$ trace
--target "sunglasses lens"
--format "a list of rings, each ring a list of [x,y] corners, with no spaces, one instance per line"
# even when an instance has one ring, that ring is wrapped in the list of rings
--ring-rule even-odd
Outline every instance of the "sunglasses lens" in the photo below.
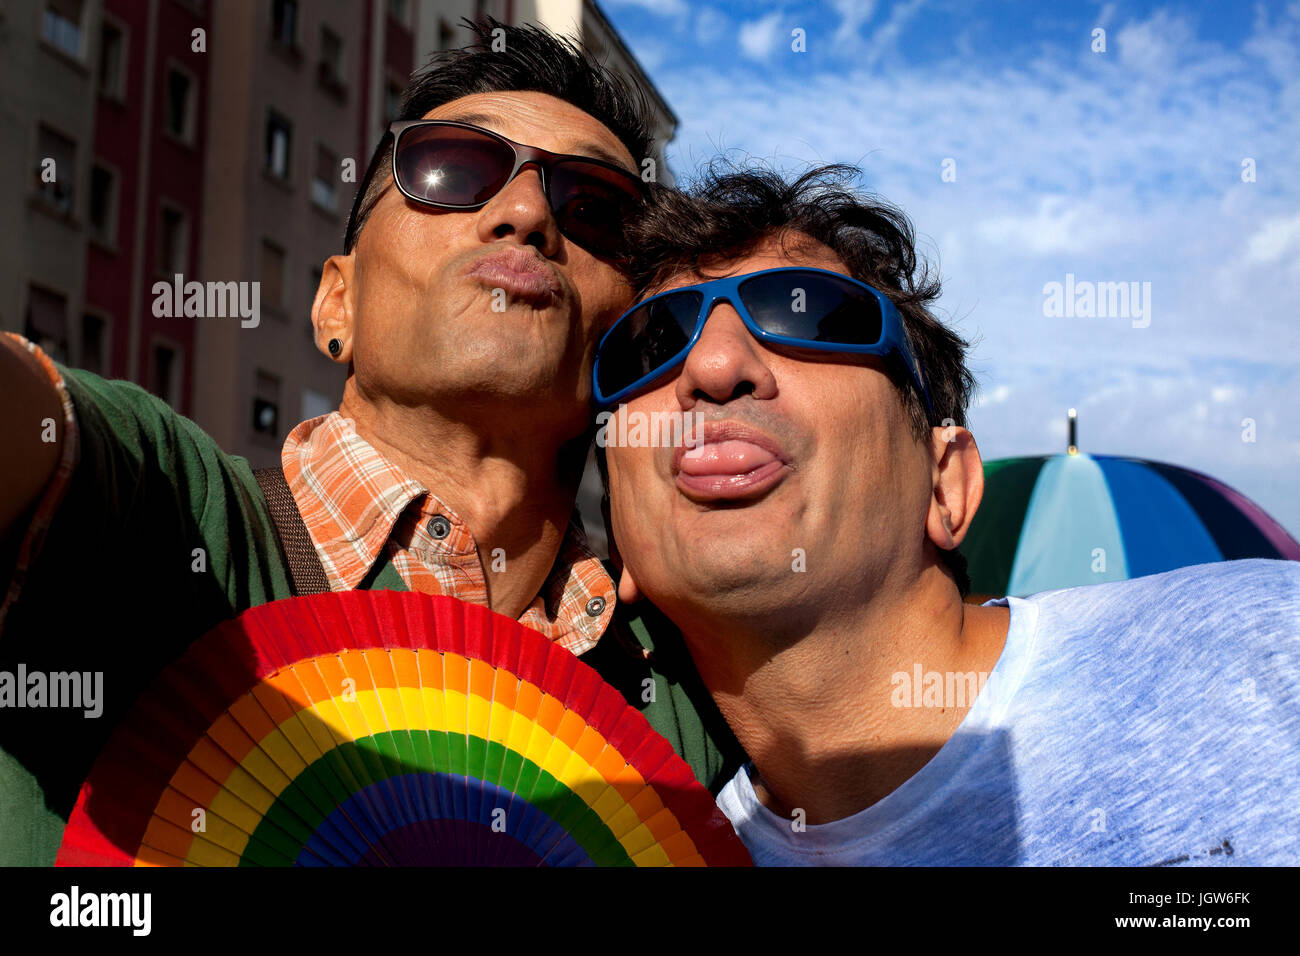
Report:
[[[401,135],[394,164],[395,175],[402,189],[416,199],[453,206],[474,206],[484,203],[503,188],[514,164],[514,153],[510,146],[476,130],[439,126],[411,127]]]
[[[685,349],[694,330],[704,296],[699,291],[685,291],[666,295],[632,309],[616,324],[601,345],[598,384],[601,394],[608,396],[628,387],[668,364]]]
[[[572,161],[560,161],[551,168],[549,186],[552,205],[558,227],[565,235],[587,250],[615,255],[622,254],[626,248],[624,224],[641,200],[641,193],[631,177],[601,166]]]
[[[739,287],[742,301],[760,328],[770,334],[789,338],[843,345],[876,345],[882,338],[882,319],[880,305],[874,295],[848,281],[819,273],[777,272],[744,280]]]

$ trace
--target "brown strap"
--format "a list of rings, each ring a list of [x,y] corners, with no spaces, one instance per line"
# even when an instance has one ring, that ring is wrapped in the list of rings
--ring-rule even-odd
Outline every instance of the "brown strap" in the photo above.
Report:
[[[331,590],[327,578],[280,466],[254,470],[253,474],[263,493],[287,561],[294,590],[297,595],[322,593]]]

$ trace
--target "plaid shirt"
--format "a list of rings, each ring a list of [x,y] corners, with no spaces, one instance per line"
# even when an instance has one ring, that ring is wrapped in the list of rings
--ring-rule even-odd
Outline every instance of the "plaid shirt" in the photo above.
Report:
[[[409,588],[426,593],[441,594],[487,606],[487,587],[475,540],[462,519],[418,482],[410,478],[355,433],[353,422],[336,412],[299,424],[289,435],[281,452],[284,473],[333,591],[356,588],[380,557],[386,555]],[[549,577],[519,620],[577,655],[594,647],[612,618],[616,599],[613,581],[589,549],[575,512]],[[58,368],[39,347],[14,333],[6,333],[34,355],[61,396],[63,408],[62,451],[57,470],[39,501],[22,544],[0,611],[0,626],[22,590],[23,582],[68,486],[78,458],[78,425],[70,396]]]
[[[420,483],[408,476],[356,433],[354,422],[335,412],[298,424],[288,436],[281,455],[284,473],[333,591],[355,588],[385,554],[411,590],[444,595],[487,606],[486,578],[473,535],[463,520]],[[594,647],[614,614],[615,596],[613,581],[588,547],[580,524],[575,519],[568,527],[556,561],[540,592],[518,620],[578,655]]]

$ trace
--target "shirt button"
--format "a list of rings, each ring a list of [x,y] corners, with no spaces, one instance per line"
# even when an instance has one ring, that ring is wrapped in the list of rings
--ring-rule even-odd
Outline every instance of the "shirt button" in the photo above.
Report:
[[[449,520],[445,516],[437,515],[429,519],[427,526],[428,533],[434,538],[438,540],[445,539],[449,534],[451,530],[451,525]]]
[[[586,607],[587,614],[592,617],[599,617],[603,612],[606,606],[606,602],[604,598],[600,597],[594,597],[587,602]]]

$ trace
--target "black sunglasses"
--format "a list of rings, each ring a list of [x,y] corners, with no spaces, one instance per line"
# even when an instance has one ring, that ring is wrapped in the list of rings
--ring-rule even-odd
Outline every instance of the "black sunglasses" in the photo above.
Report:
[[[482,207],[529,165],[536,166],[549,204],[561,233],[593,254],[619,258],[626,254],[624,223],[646,195],[644,184],[635,174],[613,164],[582,156],[555,153],[515,142],[490,130],[452,121],[416,120],[394,122],[386,135],[393,136],[393,179],[404,196],[415,202],[441,209],[469,210]],[[374,162],[358,192],[358,204],[365,192],[374,167]],[[355,225],[350,225],[344,248],[351,249],[355,238]]]

